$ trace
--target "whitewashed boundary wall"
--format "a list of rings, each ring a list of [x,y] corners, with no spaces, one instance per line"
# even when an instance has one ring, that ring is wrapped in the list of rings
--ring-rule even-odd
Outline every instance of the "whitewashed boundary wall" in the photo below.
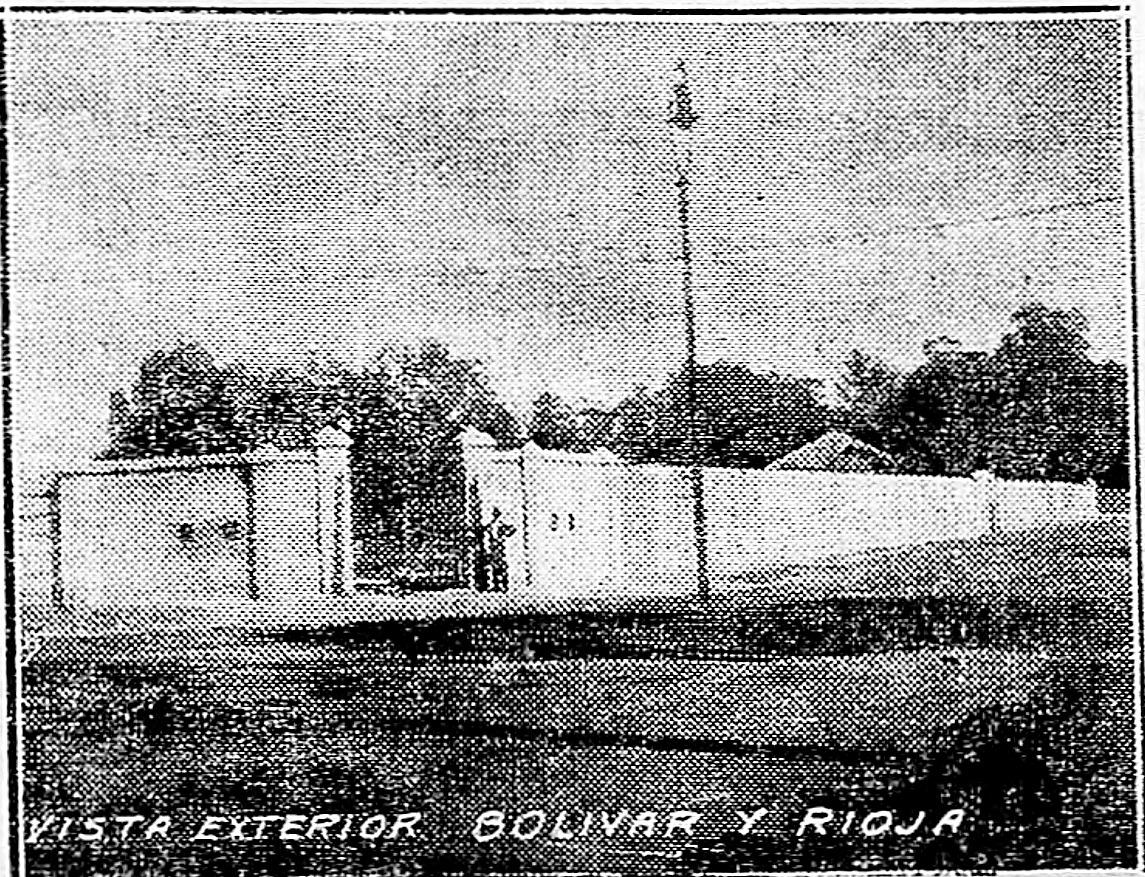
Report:
[[[13,529],[16,584],[24,600],[43,604],[51,601],[55,586],[57,523],[54,495],[47,491],[21,493],[14,495],[14,514]]]
[[[1096,483],[1074,484],[1055,482],[1015,481],[990,479],[987,484],[992,529],[1004,531],[1035,527],[1057,522],[1065,522],[1091,519],[1100,516]]]
[[[532,589],[531,571],[526,560],[526,535],[528,531],[528,510],[523,500],[526,494],[522,481],[524,470],[522,455],[518,452],[496,450],[496,440],[486,434],[470,430],[460,436],[464,468],[467,473],[481,471],[480,480],[466,480],[467,495],[465,505],[466,531],[475,539],[480,526],[491,520],[494,511],[500,511],[500,521],[514,529],[506,543],[506,559],[509,571],[509,589],[516,591]],[[470,554],[468,571],[471,581],[474,575],[472,552]]]
[[[972,479],[856,473],[706,469],[705,493],[712,575],[719,577],[739,576],[767,566],[801,562],[829,555],[914,544],[933,540],[970,538],[984,534],[983,487]]]
[[[608,452],[578,454],[544,451],[531,442],[519,450],[496,450],[493,438],[470,429],[460,436],[466,478],[468,527],[472,533],[499,511],[501,520],[515,528],[505,545],[510,590],[552,596],[618,592],[637,585],[647,593],[687,592],[692,586],[689,572],[695,564],[687,473],[674,467],[625,465]]]
[[[507,544],[510,589],[546,595],[610,595],[618,593],[686,593],[694,590],[695,550],[692,502],[686,468],[627,464],[605,450],[587,454],[546,451],[531,443],[518,451],[497,451],[491,437],[469,430],[461,435],[471,527],[488,522],[494,507],[515,530]],[[878,474],[751,470],[707,467],[703,471],[709,572],[715,588],[731,588],[754,571],[836,555],[936,541],[972,538],[995,532],[1099,518],[1095,484],[1004,481],[983,473],[973,479]]]
[[[284,451],[269,447],[251,453],[100,461],[80,470],[59,473],[47,498],[53,510],[48,525],[54,529],[49,594],[42,585],[21,591],[26,600],[50,600],[61,605],[117,606],[181,604],[188,605],[341,593],[352,583],[349,436],[328,427],[316,436],[314,450]]]

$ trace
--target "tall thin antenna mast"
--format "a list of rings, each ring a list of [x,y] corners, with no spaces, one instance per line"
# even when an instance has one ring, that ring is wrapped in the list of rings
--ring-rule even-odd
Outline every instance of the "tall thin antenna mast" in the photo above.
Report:
[[[691,152],[690,131],[699,118],[693,109],[685,65],[682,59],[676,66],[679,75],[674,90],[671,115],[667,122],[677,129],[675,157],[676,166],[677,210],[680,235],[680,252],[686,343],[685,375],[688,414],[687,455],[692,498],[693,524],[695,537],[697,589],[702,600],[710,597],[710,582],[708,574],[706,521],[704,498],[704,481],[699,448],[695,311],[690,223],[690,177],[692,156]]]

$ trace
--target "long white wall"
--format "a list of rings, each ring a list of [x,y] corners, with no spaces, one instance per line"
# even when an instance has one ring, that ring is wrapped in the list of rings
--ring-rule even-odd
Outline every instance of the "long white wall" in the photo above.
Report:
[[[702,471],[709,570],[714,588],[732,588],[752,572],[826,556],[944,540],[972,538],[989,533],[1099,517],[1095,485],[1002,481],[992,478],[952,478],[856,473],[800,472],[707,468]],[[551,596],[688,591],[694,588],[695,546],[691,484],[685,468],[626,464],[608,453],[580,454],[544,451],[530,444],[518,452],[492,450],[491,440],[471,432],[462,438],[469,490],[479,498],[470,513],[486,522],[494,506],[518,529],[508,545],[511,587]]]
[[[983,491],[975,480],[851,473],[709,469],[704,472],[712,573],[725,577],[740,575],[759,568],[803,561],[830,554],[842,554],[940,539],[969,538],[983,533]]]

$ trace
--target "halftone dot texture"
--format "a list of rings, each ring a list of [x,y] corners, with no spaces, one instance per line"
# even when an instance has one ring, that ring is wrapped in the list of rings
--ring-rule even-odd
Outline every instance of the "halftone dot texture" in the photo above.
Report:
[[[612,20],[212,17],[73,19],[27,16],[16,20],[7,46],[10,75],[15,448],[31,473],[99,451],[109,391],[127,387],[142,356],[178,341],[198,341],[223,359],[270,365],[316,352],[361,362],[385,342],[434,337],[485,363],[494,386],[520,416],[545,388],[578,403],[613,405],[636,385],[659,386],[684,356],[669,103],[676,60],[686,60],[699,122],[693,129],[692,228],[700,357],[835,381],[844,358],[856,346],[900,366],[920,362],[923,342],[946,334],[973,350],[993,346],[1015,308],[1031,301],[1083,310],[1097,360],[1128,356],[1120,23],[1112,21],[728,22]]]
[[[433,337],[483,364],[491,383],[522,421],[540,390],[607,408],[639,386],[661,387],[684,358],[669,96],[675,62],[686,60],[695,102],[690,193],[699,358],[822,380],[826,398],[848,352],[858,347],[906,369],[936,336],[993,349],[1014,310],[1032,301],[1083,312],[1095,361],[1128,356],[1121,25],[1112,21],[756,22],[220,17],[24,18],[14,21],[7,47],[11,109],[11,286],[16,464],[26,480],[106,448],[106,394],[129,385],[143,356],[193,339],[224,360],[264,369],[317,354],[361,364],[383,344]],[[537,540],[507,561],[541,557],[537,582],[574,574],[584,591],[402,593],[387,580],[350,599],[223,600],[197,608],[169,598],[162,576],[176,563],[211,562],[177,584],[222,591],[248,570],[232,552],[249,510],[226,470],[205,482],[216,507],[186,533],[164,507],[116,543],[91,546],[103,582],[132,605],[60,609],[33,599],[24,623],[24,799],[28,815],[172,814],[171,840],[29,845],[31,874],[102,874],[129,863],[196,875],[585,871],[684,874],[714,870],[1130,867],[1135,856],[1130,543],[1125,511],[1063,524],[1076,485],[997,488],[1014,496],[984,533],[967,525],[972,479],[919,479],[926,503],[898,503],[893,475],[826,477],[713,469],[707,482],[713,597],[694,596],[692,519],[682,469],[629,470],[618,493],[592,465],[538,459],[516,506],[521,457],[498,450],[505,519]],[[965,805],[968,829],[953,837],[796,836],[800,815],[813,805],[930,814]],[[350,813],[346,841],[189,841],[204,815]],[[690,808],[705,814],[694,838],[548,834],[557,815]],[[607,558],[584,547],[606,528],[624,528],[623,576],[674,587],[632,600],[591,577]],[[541,837],[477,843],[469,832],[482,810],[546,811]],[[421,837],[373,842],[355,835],[362,815],[424,812]],[[129,585],[109,557],[167,539],[173,560]],[[24,544],[42,545],[43,496],[21,508]],[[769,808],[758,835],[737,836],[734,809]],[[21,576],[43,598],[42,550]],[[776,421],[798,449],[803,425]]]
[[[53,874],[71,857],[81,868],[145,853],[207,874],[243,866],[260,873],[345,873],[384,862],[423,871],[607,870],[665,874],[746,866],[777,869],[985,864],[1011,867],[1125,864],[1132,857],[1132,680],[1128,554],[1124,529],[1107,525],[929,546],[808,567],[817,587],[839,594],[887,594],[799,600],[781,573],[771,588],[717,596],[710,602],[652,600],[626,607],[588,610],[569,600],[561,613],[487,608],[482,618],[436,618],[431,601],[414,617],[303,625],[248,613],[208,630],[199,616],[142,609],[121,634],[49,637],[25,669],[25,793],[31,813],[176,813],[184,839],[97,848],[50,842],[32,847],[34,871]],[[425,812],[427,829],[418,841],[364,842],[318,842],[187,843],[185,833],[207,814],[409,812]],[[804,809],[817,805],[917,812],[966,805],[976,817],[971,830],[952,844],[924,833],[909,841],[795,838]],[[690,809],[706,814],[695,838],[606,837],[596,828],[570,841],[548,836],[560,810],[579,826],[587,812]],[[542,840],[475,843],[470,834],[478,813],[547,811]],[[758,835],[735,836],[734,808],[769,807]]]

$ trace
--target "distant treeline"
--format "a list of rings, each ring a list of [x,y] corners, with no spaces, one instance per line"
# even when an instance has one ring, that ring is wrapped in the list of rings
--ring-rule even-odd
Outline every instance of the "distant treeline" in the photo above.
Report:
[[[1112,362],[1096,363],[1087,355],[1086,322],[1080,313],[1030,305],[1012,314],[1012,327],[994,351],[965,351],[953,339],[937,338],[924,344],[925,362],[910,372],[900,372],[857,349],[848,357],[832,394],[815,380],[753,372],[742,365],[720,362],[698,367],[696,377],[698,456],[707,465],[762,467],[831,429],[844,430],[892,454],[898,472],[962,477],[986,469],[1003,478],[1076,481],[1092,478],[1127,485],[1129,437],[1129,392],[1126,366]],[[602,444],[630,460],[671,463],[686,462],[688,446],[687,387],[682,374],[676,374],[661,391],[637,391],[611,411],[576,412],[548,394],[535,402],[531,433],[541,446],[578,450]]]
[[[496,396],[479,363],[458,357],[433,340],[414,347],[386,347],[363,368],[317,358],[301,366],[258,370],[239,364],[221,364],[195,344],[157,352],[144,359],[130,394],[111,395],[109,457],[138,457],[246,451],[270,442],[284,448],[308,446],[315,431],[330,423],[344,423],[353,435],[352,460],[357,538],[403,557],[456,543],[462,514],[460,457],[454,438],[463,425],[485,431],[507,448],[531,439],[546,448],[585,451],[602,446],[633,462],[683,463],[689,459],[688,384],[683,370],[670,376],[661,389],[638,388],[613,408],[575,408],[549,392],[536,398],[528,424],[520,424]],[[891,453],[900,472],[957,476],[988,468],[1001,477],[1078,481],[1093,478],[1121,486],[1128,476],[1128,381],[1124,365],[1093,362],[1087,353],[1086,324],[1080,313],[1031,305],[1014,313],[1012,328],[993,352],[968,352],[947,338],[928,342],[924,364],[903,374],[859,350],[850,354],[833,393],[818,380],[755,371],[737,363],[700,364],[695,375],[697,454],[706,465],[761,467],[832,429],[843,429]]]

